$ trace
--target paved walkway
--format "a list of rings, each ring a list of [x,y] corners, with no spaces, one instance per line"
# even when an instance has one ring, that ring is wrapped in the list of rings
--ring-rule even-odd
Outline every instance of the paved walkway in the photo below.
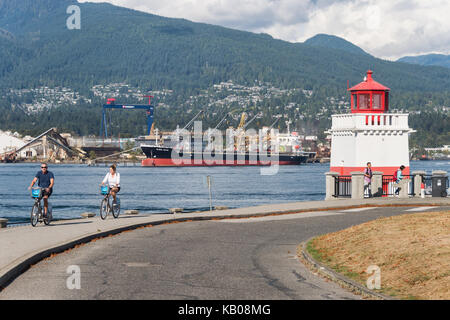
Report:
[[[425,198],[403,199],[393,198],[385,199],[341,200],[301,202],[265,205],[261,206],[199,213],[164,214],[120,216],[117,220],[110,216],[104,221],[97,217],[86,219],[69,220],[52,222],[51,226],[45,226],[41,224],[34,228],[30,226],[23,226],[11,228],[0,229],[0,244],[2,248],[0,252],[0,288],[5,286],[17,276],[24,271],[31,265],[53,254],[72,248],[78,244],[87,242],[93,239],[148,225],[155,225],[177,221],[196,220],[207,220],[215,218],[233,218],[257,216],[262,216],[277,213],[286,213],[318,211],[347,208],[362,206],[379,206],[406,205],[414,207],[421,206],[450,205],[450,198]]]

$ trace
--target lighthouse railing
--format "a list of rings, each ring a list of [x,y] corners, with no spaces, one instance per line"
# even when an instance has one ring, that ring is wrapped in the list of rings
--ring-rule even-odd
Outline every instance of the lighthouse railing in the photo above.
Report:
[[[383,197],[390,196],[394,196],[395,192],[398,187],[393,175],[383,175],[382,178],[382,189],[383,191],[382,195]],[[407,191],[408,196],[413,196],[413,198],[415,194],[414,189],[414,175],[403,175],[403,180],[409,181],[408,182],[406,186],[407,186],[408,192]]]
[[[332,130],[347,130],[351,129],[370,130],[409,130],[408,123],[408,114],[397,113],[393,114],[384,113],[380,114],[368,114],[363,113],[359,114],[344,114],[332,115]]]
[[[350,198],[352,194],[352,176],[350,175],[337,175],[339,176],[334,176],[334,184],[335,182],[334,191],[334,195],[332,195],[336,198],[340,198],[344,197],[346,198]]]

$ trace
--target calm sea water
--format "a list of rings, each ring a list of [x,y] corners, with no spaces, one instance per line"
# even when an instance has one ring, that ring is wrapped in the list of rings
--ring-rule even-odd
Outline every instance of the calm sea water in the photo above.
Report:
[[[308,164],[297,166],[281,166],[277,174],[269,176],[261,175],[259,167],[235,167],[159,168],[135,166],[118,167],[121,177],[121,190],[119,194],[122,210],[136,209],[145,214],[168,212],[168,208],[179,207],[189,211],[209,209],[209,195],[206,176],[212,176],[212,206],[226,206],[233,208],[266,204],[314,200],[322,200],[325,196],[325,172],[329,171],[329,164]],[[85,165],[63,165],[49,164],[49,170],[55,174],[55,187],[50,201],[53,207],[53,215],[55,219],[66,219],[79,218],[81,213],[88,211],[98,213],[101,199],[99,192],[99,186],[109,167],[89,167]],[[9,223],[28,223],[33,200],[27,188],[35,175],[40,169],[40,164],[0,164],[0,217],[9,219]],[[431,174],[432,170],[444,170],[450,173],[450,161],[411,161],[411,170],[424,170]]]

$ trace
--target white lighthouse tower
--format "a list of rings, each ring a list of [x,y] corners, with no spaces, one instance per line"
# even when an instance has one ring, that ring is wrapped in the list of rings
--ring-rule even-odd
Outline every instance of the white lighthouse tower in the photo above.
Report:
[[[402,164],[406,168],[403,174],[409,174],[409,133],[414,132],[408,125],[408,114],[398,113],[388,113],[389,105],[389,93],[390,89],[372,79],[372,73],[369,69],[364,81],[349,89],[351,93],[351,114],[332,115],[332,128],[327,132],[331,134],[331,148],[330,171],[336,172],[342,175],[349,175],[353,171],[363,171],[366,166],[367,162],[371,162],[373,171],[379,171],[386,175],[392,175]]]

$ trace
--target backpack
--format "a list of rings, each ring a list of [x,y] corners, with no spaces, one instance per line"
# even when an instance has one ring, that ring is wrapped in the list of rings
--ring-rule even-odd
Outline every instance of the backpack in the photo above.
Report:
[[[398,170],[397,169],[394,173],[393,177],[393,181],[396,182],[398,181],[397,174],[398,174]]]

